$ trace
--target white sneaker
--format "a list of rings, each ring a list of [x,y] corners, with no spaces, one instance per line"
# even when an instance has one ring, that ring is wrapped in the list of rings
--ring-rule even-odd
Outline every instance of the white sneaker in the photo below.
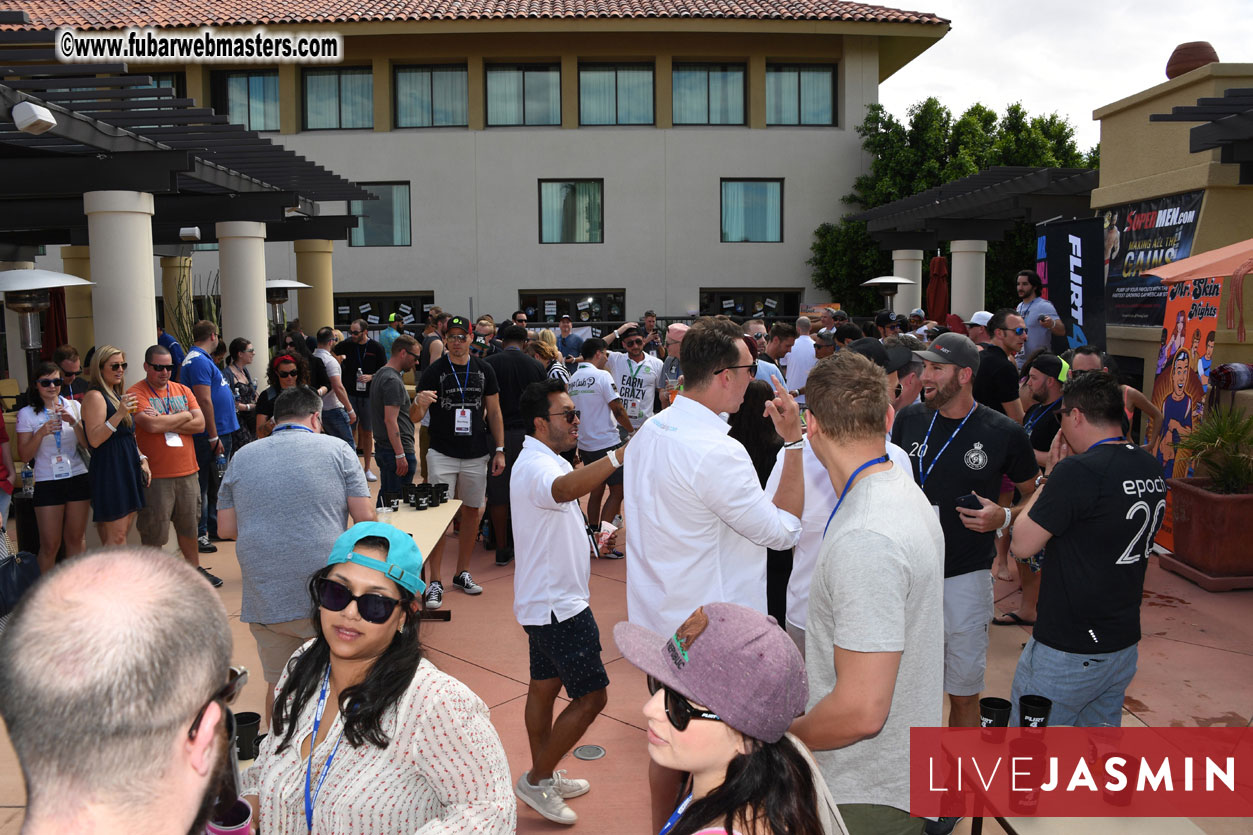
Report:
[[[432,581],[428,586],[425,594],[424,601],[425,608],[433,610],[439,609],[442,604],[443,592],[443,587],[441,581]]]
[[[378,481],[378,476],[370,470],[366,470],[365,474],[367,482],[373,483]]]
[[[540,781],[537,786],[529,783],[529,773],[524,773],[515,784],[515,793],[521,800],[548,820],[558,823],[571,825],[577,822],[577,814],[566,805],[563,799],[556,789],[553,778]]]
[[[556,789],[563,799],[570,799],[587,794],[590,790],[590,784],[588,780],[566,777],[566,771],[562,769],[553,771],[553,781]]]

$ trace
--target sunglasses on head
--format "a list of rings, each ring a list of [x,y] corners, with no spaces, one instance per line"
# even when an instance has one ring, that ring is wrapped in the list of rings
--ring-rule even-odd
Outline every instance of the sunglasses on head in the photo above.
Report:
[[[175,364],[155,364],[149,363],[150,367],[154,370],[160,372],[171,372],[175,369]]]
[[[48,388],[61,387],[61,382],[59,379],[54,378],[50,379],[38,379],[38,385]]]
[[[284,371],[280,370],[276,372],[279,378],[289,378],[297,376],[299,372],[295,369],[288,371]]]
[[[549,417],[560,417],[564,416],[568,424],[572,424],[581,417],[581,410],[564,410],[566,411],[555,413],[548,413]]]
[[[248,681],[248,671],[242,667],[230,667],[227,683],[213,693],[197,713],[190,727],[188,734],[188,739],[194,739],[203,716],[209,705],[215,701],[220,701],[227,705],[231,705]]]
[[[401,601],[375,593],[369,593],[361,595],[353,595],[350,589],[339,583],[328,578],[319,578],[316,583],[316,589],[320,605],[327,610],[336,612],[344,610],[350,603],[356,601],[358,613],[363,620],[375,624],[385,623],[391,616],[395,608]]]
[[[129,367],[127,362],[119,362],[109,363],[108,368],[114,371],[125,370]]]
[[[665,713],[672,726],[679,731],[685,730],[693,718],[714,721],[722,721],[719,716],[711,712],[701,710],[693,705],[683,696],[649,675],[647,681],[650,694],[655,694],[660,689],[665,690]]]

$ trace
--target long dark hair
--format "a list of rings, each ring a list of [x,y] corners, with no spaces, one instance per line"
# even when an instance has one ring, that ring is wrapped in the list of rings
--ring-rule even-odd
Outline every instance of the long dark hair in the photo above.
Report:
[[[704,797],[692,802],[669,835],[691,835],[703,829],[720,826],[728,832],[756,821],[764,821],[774,835],[824,835],[817,811],[817,793],[809,763],[786,736],[773,744],[744,736],[749,753],[736,755],[728,765],[723,783]],[[676,804],[690,792],[690,780],[685,780]]]
[[[45,361],[37,365],[35,376],[30,379],[27,392],[27,402],[36,414],[44,410],[45,405],[41,395],[38,380],[54,373],[63,380],[63,372],[59,365]],[[58,388],[58,397],[61,390]]]
[[[774,465],[783,440],[777,433],[772,420],[764,415],[765,402],[774,398],[773,386],[765,381],[753,379],[747,386],[741,406],[729,419],[729,436],[739,441],[748,452],[763,487]]]
[[[405,617],[404,627],[393,638],[389,646],[371,667],[361,683],[345,689],[339,696],[339,708],[344,720],[344,734],[348,742],[356,748],[368,743],[382,749],[391,742],[382,726],[383,716],[400,698],[411,684],[422,656],[419,634],[420,612],[413,610],[414,593],[397,587]],[[289,675],[273,704],[273,732],[282,738],[278,751],[292,743],[298,718],[309,700],[315,697],[330,659],[329,647],[322,630],[316,581],[326,576],[333,566],[327,566],[312,574],[308,587],[313,606],[311,620],[316,636],[313,645],[290,664]]]

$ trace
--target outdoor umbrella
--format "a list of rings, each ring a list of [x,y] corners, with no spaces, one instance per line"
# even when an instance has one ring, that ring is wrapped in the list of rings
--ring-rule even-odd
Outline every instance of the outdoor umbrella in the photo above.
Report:
[[[1232,280],[1232,300],[1227,309],[1226,328],[1236,328],[1238,341],[1245,342],[1246,336],[1243,315],[1243,283],[1245,276],[1253,270],[1253,238],[1199,254],[1144,271],[1146,275],[1157,276],[1165,285],[1198,278],[1214,278],[1230,276]]]

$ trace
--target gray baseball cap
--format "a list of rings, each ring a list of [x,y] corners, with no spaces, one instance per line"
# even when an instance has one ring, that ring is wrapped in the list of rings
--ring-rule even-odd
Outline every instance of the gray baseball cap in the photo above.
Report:
[[[915,351],[914,355],[923,360],[944,364],[951,364],[977,370],[980,362],[980,352],[973,342],[965,335],[950,332],[941,334],[931,341],[927,349],[922,351]]]

